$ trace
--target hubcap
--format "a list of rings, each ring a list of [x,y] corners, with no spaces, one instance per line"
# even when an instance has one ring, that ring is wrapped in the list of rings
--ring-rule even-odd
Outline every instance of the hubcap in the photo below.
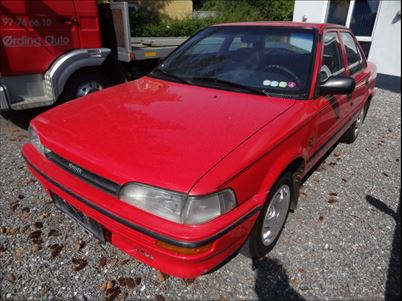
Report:
[[[355,137],[357,137],[360,131],[361,127],[363,123],[364,117],[364,109],[362,109],[359,114],[358,119],[356,121],[354,132]]]
[[[99,82],[93,81],[89,81],[82,83],[78,88],[76,94],[77,97],[80,97],[85,96],[91,93],[102,90],[103,88],[103,87]]]
[[[288,185],[283,185],[276,191],[270,203],[264,218],[263,225],[262,234],[262,238],[263,244],[267,246],[271,244],[275,240],[279,234],[282,228],[286,218],[288,212],[291,197],[290,188]]]

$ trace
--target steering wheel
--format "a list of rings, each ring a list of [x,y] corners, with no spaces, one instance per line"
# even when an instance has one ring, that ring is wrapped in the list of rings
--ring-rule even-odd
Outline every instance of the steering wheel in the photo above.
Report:
[[[265,70],[263,71],[267,71],[270,69],[276,69],[281,71],[286,74],[291,76],[294,81],[295,81],[298,86],[301,86],[302,84],[302,83],[299,77],[291,70],[283,66],[277,65],[269,65],[263,69]]]

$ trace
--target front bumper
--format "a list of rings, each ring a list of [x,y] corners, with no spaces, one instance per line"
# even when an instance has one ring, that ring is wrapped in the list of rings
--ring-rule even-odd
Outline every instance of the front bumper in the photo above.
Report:
[[[48,193],[55,193],[71,205],[102,225],[110,235],[109,239],[112,244],[131,256],[170,275],[186,278],[192,278],[203,274],[219,264],[241,247],[251,230],[265,199],[265,195],[255,196],[224,215],[209,222],[201,225],[181,225],[160,218],[128,205],[114,197],[81,180],[62,169],[38,152],[31,144],[27,142],[21,150],[32,174],[40,181]],[[179,247],[190,248],[200,247],[210,244],[210,248],[200,254],[188,255],[174,253],[158,246],[157,242],[162,242]]]

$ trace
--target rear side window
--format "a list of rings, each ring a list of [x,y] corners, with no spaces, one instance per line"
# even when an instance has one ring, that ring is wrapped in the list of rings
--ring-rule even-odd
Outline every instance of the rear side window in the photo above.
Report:
[[[324,44],[323,53],[322,66],[320,71],[321,81],[325,81],[332,76],[341,75],[344,73],[345,69],[342,63],[340,48],[340,44],[336,32],[328,32],[324,37]]]
[[[350,74],[353,74],[357,72],[362,69],[363,61],[357,46],[351,34],[346,32],[342,32],[341,35],[342,40],[344,45],[345,45],[348,67]]]

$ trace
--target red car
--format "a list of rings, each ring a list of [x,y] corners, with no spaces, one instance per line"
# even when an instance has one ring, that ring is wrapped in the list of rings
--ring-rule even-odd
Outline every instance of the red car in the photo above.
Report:
[[[329,24],[285,23],[258,22],[225,24],[208,27],[191,37],[159,65],[151,74],[138,80],[110,88],[64,104],[40,115],[31,122],[29,143],[23,146],[22,152],[30,170],[41,182],[58,207],[70,215],[102,241],[107,241],[134,257],[166,273],[179,277],[190,278],[207,272],[238,250],[252,257],[261,257],[271,250],[278,239],[290,210],[296,208],[300,180],[338,140],[350,143],[356,139],[375,90],[376,67],[366,61],[363,51],[348,28]]]

